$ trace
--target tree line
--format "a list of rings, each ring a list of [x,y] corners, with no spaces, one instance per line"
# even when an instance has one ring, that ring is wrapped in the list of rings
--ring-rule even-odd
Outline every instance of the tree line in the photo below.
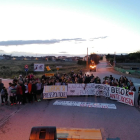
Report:
[[[94,53],[92,54],[90,54],[88,58],[88,64],[90,64],[91,60],[95,62],[95,64],[98,64],[100,59],[101,61],[103,58],[103,57],[98,55]],[[77,63],[77,64],[82,65],[86,65],[86,61],[79,59]]]
[[[138,52],[135,52],[123,55],[124,54],[119,55],[109,54],[106,55],[106,60],[107,58],[108,62],[109,60],[112,65],[114,61],[114,56],[115,58],[116,63],[140,63],[140,51],[136,51]]]

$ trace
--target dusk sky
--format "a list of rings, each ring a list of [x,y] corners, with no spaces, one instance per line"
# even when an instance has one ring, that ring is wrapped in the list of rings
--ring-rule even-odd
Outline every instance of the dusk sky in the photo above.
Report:
[[[101,54],[102,53],[128,53],[135,52],[140,50],[140,0],[0,0],[0,54],[10,54],[18,56],[23,55],[27,56],[28,55],[33,56],[50,55],[59,56],[57,55],[85,56],[88,46],[89,54],[93,52]]]

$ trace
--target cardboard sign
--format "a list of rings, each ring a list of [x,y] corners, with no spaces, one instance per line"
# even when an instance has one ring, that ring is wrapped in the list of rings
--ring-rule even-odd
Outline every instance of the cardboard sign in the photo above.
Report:
[[[67,86],[63,86],[57,85],[55,86],[44,86],[43,95],[43,99],[47,99],[62,98],[67,98]]]

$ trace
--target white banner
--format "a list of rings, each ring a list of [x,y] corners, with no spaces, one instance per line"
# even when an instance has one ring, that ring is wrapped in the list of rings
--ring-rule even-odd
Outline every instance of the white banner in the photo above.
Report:
[[[94,86],[95,90],[95,95],[97,96],[101,96],[110,97],[109,92],[109,87],[111,86],[104,84],[95,84],[95,88]]]
[[[65,86],[65,91],[61,89],[60,88],[57,92],[56,90],[58,87],[53,86],[49,86],[44,88],[44,98],[48,99],[55,98],[66,98],[68,96],[75,96],[88,95],[103,96],[108,97],[113,100],[115,100],[122,103],[132,106],[134,106],[134,96],[135,92],[129,91],[129,90],[118,87],[106,85],[107,84],[98,84],[90,83],[88,84],[68,84],[68,92],[67,90],[67,86]],[[61,92],[64,91],[64,93]]]
[[[73,96],[76,95],[94,95],[95,92],[93,91],[95,90],[94,86],[95,88],[94,83],[90,83],[88,84],[68,84],[68,91],[67,95]]]
[[[34,71],[44,71],[44,64],[34,64]]]
[[[67,98],[67,86],[61,86],[57,85],[55,86],[44,86],[43,95],[43,99],[47,99],[60,98]]]
[[[85,102],[71,101],[56,101],[52,104],[55,105],[70,106],[86,107],[88,107],[100,108],[111,109],[116,109],[116,108],[115,104],[109,104],[103,103],[99,103]]]
[[[109,93],[110,91],[110,99],[114,100],[118,100],[118,95],[120,91],[120,87],[110,86],[109,90],[110,89]]]
[[[134,106],[134,92],[126,89],[120,88],[120,91],[118,95],[118,102],[119,102],[132,106]]]
[[[91,95],[102,96],[109,97],[109,86],[104,84],[98,84],[91,83],[87,84],[68,84],[68,91],[67,95]]]

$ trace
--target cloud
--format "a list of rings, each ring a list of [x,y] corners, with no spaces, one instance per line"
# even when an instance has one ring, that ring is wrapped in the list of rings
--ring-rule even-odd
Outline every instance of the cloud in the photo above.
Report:
[[[0,52],[4,52],[4,50],[0,50]]]
[[[108,37],[109,36],[104,36],[102,37],[90,38],[90,41],[94,41],[96,39],[104,39]]]
[[[75,41],[77,45],[77,43],[83,43],[81,42],[86,41],[86,39],[80,38],[73,38],[71,39],[58,39],[44,40],[14,40],[4,41],[0,41],[0,46],[10,46],[15,45],[13,46],[18,45],[22,45],[37,44],[52,44],[68,41]],[[106,36],[102,36],[104,37],[90,38],[90,41],[92,41],[96,39],[104,39],[108,37]]]
[[[68,53],[66,52],[58,52],[61,53]]]
[[[12,51],[14,52],[8,53],[6,52],[2,54],[5,55],[3,54],[7,55],[11,55],[12,57],[15,56],[25,56],[23,57],[32,56],[37,57],[50,56],[57,56],[55,57],[60,56],[61,56],[63,55],[58,53],[48,54],[38,53],[24,52]],[[60,52],[63,53],[64,56],[71,57],[74,55],[72,54],[65,54],[68,52]],[[77,54],[77,56],[81,56],[81,57],[86,55],[84,54]],[[0,54],[1,56],[1,52]]]
[[[85,39],[79,38],[73,38],[71,39],[58,39],[44,40],[16,40],[2,41],[0,42],[0,46],[7,46],[16,45],[20,45],[35,44],[52,44],[59,43],[65,41],[87,41]]]

